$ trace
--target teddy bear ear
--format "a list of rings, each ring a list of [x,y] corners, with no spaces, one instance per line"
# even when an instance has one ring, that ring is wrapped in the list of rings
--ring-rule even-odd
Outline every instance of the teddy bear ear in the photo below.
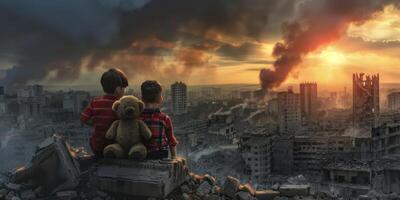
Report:
[[[139,101],[138,104],[139,104],[139,108],[140,112],[143,112],[144,108],[144,103],[141,101]]]
[[[112,110],[115,112],[116,112],[120,104],[120,101],[115,101],[112,106]]]

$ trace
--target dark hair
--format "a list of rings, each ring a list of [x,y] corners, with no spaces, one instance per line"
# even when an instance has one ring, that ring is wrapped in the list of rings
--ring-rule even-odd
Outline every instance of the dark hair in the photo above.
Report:
[[[118,87],[126,87],[128,86],[128,82],[127,77],[124,72],[123,73],[120,69],[114,68],[113,68],[103,73],[103,74],[101,78],[101,84],[104,92],[109,94],[114,93],[115,89]]]
[[[146,103],[156,103],[160,97],[161,96],[162,88],[161,84],[158,82],[154,80],[148,80],[144,82],[143,82],[141,86],[141,90],[142,100]]]

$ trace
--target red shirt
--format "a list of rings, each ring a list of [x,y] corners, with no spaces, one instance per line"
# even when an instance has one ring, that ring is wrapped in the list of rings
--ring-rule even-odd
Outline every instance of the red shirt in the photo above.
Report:
[[[178,142],[174,136],[172,122],[168,115],[162,112],[158,109],[144,109],[141,116],[142,121],[148,126],[152,133],[152,137],[149,142],[148,141],[146,145],[149,152],[161,150],[166,150],[169,146],[173,147],[177,145]]]
[[[116,113],[112,110],[112,106],[114,102],[118,100],[118,98],[112,95],[105,95],[101,97],[95,97],[90,103],[84,110],[81,114],[80,119],[82,123],[88,123],[91,118],[93,121],[93,125],[94,129],[91,136],[90,141],[90,145],[93,151],[97,155],[103,155],[103,149],[113,141],[106,140],[105,135],[107,131],[113,122],[118,119]]]

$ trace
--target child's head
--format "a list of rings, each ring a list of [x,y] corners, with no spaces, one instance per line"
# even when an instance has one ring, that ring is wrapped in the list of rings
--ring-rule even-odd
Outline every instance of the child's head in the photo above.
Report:
[[[142,99],[146,104],[153,103],[157,104],[161,103],[163,99],[162,96],[162,87],[160,83],[154,80],[149,80],[142,83],[141,88]]]
[[[122,97],[124,95],[124,91],[128,84],[127,76],[119,69],[114,68],[112,69],[107,70],[109,71],[104,72],[101,78],[101,83],[103,90],[105,93],[114,95],[118,97]]]

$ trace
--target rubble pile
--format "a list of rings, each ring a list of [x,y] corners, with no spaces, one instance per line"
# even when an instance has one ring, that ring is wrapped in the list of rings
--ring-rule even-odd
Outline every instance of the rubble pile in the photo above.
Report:
[[[104,159],[94,160],[80,150],[73,149],[61,138],[56,135],[47,139],[38,146],[30,164],[23,168],[18,169],[8,174],[0,183],[0,200],[10,200],[61,199],[70,200],[74,199],[97,200],[132,199],[155,200],[159,199],[178,200],[253,200],[294,199],[329,199],[328,196],[310,196],[310,185],[283,185],[277,188],[257,191],[249,184],[243,184],[238,179],[231,176],[226,177],[223,184],[219,184],[215,177],[208,175],[199,175],[189,172],[186,162],[183,158],[168,160],[135,161],[129,160],[110,160]]]

